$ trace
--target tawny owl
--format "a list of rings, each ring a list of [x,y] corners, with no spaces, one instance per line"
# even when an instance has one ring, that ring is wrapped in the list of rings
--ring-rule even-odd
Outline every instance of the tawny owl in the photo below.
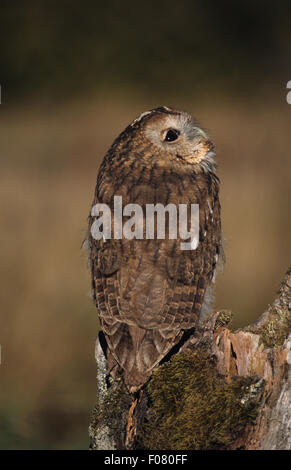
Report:
[[[199,242],[196,249],[182,250],[179,235],[173,240],[168,236],[163,239],[129,238],[95,240],[90,231],[95,219],[91,212],[89,219],[89,247],[93,295],[99,315],[101,327],[107,343],[108,372],[113,376],[122,376],[130,392],[134,392],[141,388],[158,364],[206,314],[206,305],[214,280],[214,276],[219,257],[222,253],[219,193],[219,180],[216,175],[215,148],[208,135],[189,114],[166,107],[161,107],[144,113],[125,129],[114,142],[104,158],[99,170],[93,204],[105,203],[113,210],[114,195],[122,196],[122,204],[136,203],[143,207],[147,204],[199,204]]]

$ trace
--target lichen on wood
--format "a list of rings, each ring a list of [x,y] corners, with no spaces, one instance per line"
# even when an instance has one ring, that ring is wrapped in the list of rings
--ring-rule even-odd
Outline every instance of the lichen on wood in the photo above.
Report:
[[[274,301],[254,325],[246,327],[245,330],[260,334],[260,340],[266,348],[277,348],[283,345],[283,344],[291,330],[291,317],[290,313],[291,309],[291,269],[288,270],[281,284],[275,300]]]
[[[109,450],[122,449],[125,445],[126,433],[125,431],[127,423],[128,411],[132,401],[131,397],[123,383],[119,382],[120,383],[112,383],[108,390],[105,399],[101,400],[97,396],[97,403],[92,413],[91,422],[89,430],[90,440],[90,447],[94,450]]]

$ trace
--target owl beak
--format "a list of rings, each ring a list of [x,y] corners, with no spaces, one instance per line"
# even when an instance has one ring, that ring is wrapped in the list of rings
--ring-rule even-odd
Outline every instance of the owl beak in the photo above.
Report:
[[[192,164],[196,163],[200,163],[202,160],[207,159],[209,154],[214,150],[214,146],[212,142],[209,138],[204,132],[202,138],[202,134],[198,137],[192,150],[191,155],[187,158],[187,162]]]
[[[193,150],[194,154],[199,155],[205,153],[207,150],[207,152],[213,148],[213,145],[209,138],[209,137],[204,130],[198,127],[194,127],[194,133],[195,131],[193,142]]]
[[[206,139],[202,138],[203,139],[198,140],[197,144],[194,148],[194,152],[202,156],[202,155],[206,155],[209,151],[213,150],[214,146],[212,142],[210,141],[208,137]]]

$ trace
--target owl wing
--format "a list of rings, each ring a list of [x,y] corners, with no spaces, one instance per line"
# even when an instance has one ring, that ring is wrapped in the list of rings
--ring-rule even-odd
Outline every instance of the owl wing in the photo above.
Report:
[[[211,284],[221,246],[220,237],[220,209],[218,197],[210,193],[209,197],[199,203],[200,231],[200,242],[196,250],[180,250],[180,240],[95,240],[90,236],[92,280],[93,295],[99,312],[100,322],[109,347],[108,354],[109,369],[116,370],[116,364],[124,371],[125,381],[131,391],[140,388],[151,374],[152,370],[182,337],[184,330],[195,327],[202,305],[206,289]]]

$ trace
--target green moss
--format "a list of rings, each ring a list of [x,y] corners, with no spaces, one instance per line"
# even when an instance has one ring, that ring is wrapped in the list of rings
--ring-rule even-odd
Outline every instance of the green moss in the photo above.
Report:
[[[283,310],[276,309],[274,306],[268,313],[268,317],[267,321],[257,328],[248,327],[247,331],[253,332],[260,335],[260,340],[263,345],[267,348],[277,348],[283,345],[284,342],[291,330],[291,318],[290,311],[286,308]]]
[[[189,450],[212,449],[225,449],[241,434],[247,424],[255,422],[263,383],[256,378],[239,378],[228,385],[217,372],[213,358],[209,357],[202,350],[193,352],[177,354],[167,363],[155,371],[146,389],[150,406],[147,418],[144,422],[138,437],[139,441],[144,448],[151,450]]]
[[[123,443],[125,438],[125,433],[128,411],[132,401],[132,397],[128,392],[123,382],[114,382],[106,393],[104,400],[97,397],[97,403],[92,413],[92,416],[90,428],[90,432],[91,448],[96,448],[96,442],[103,434],[101,429],[106,429],[106,436],[115,443]]]
[[[215,330],[219,328],[230,324],[233,318],[233,313],[229,310],[221,310],[215,322]]]

